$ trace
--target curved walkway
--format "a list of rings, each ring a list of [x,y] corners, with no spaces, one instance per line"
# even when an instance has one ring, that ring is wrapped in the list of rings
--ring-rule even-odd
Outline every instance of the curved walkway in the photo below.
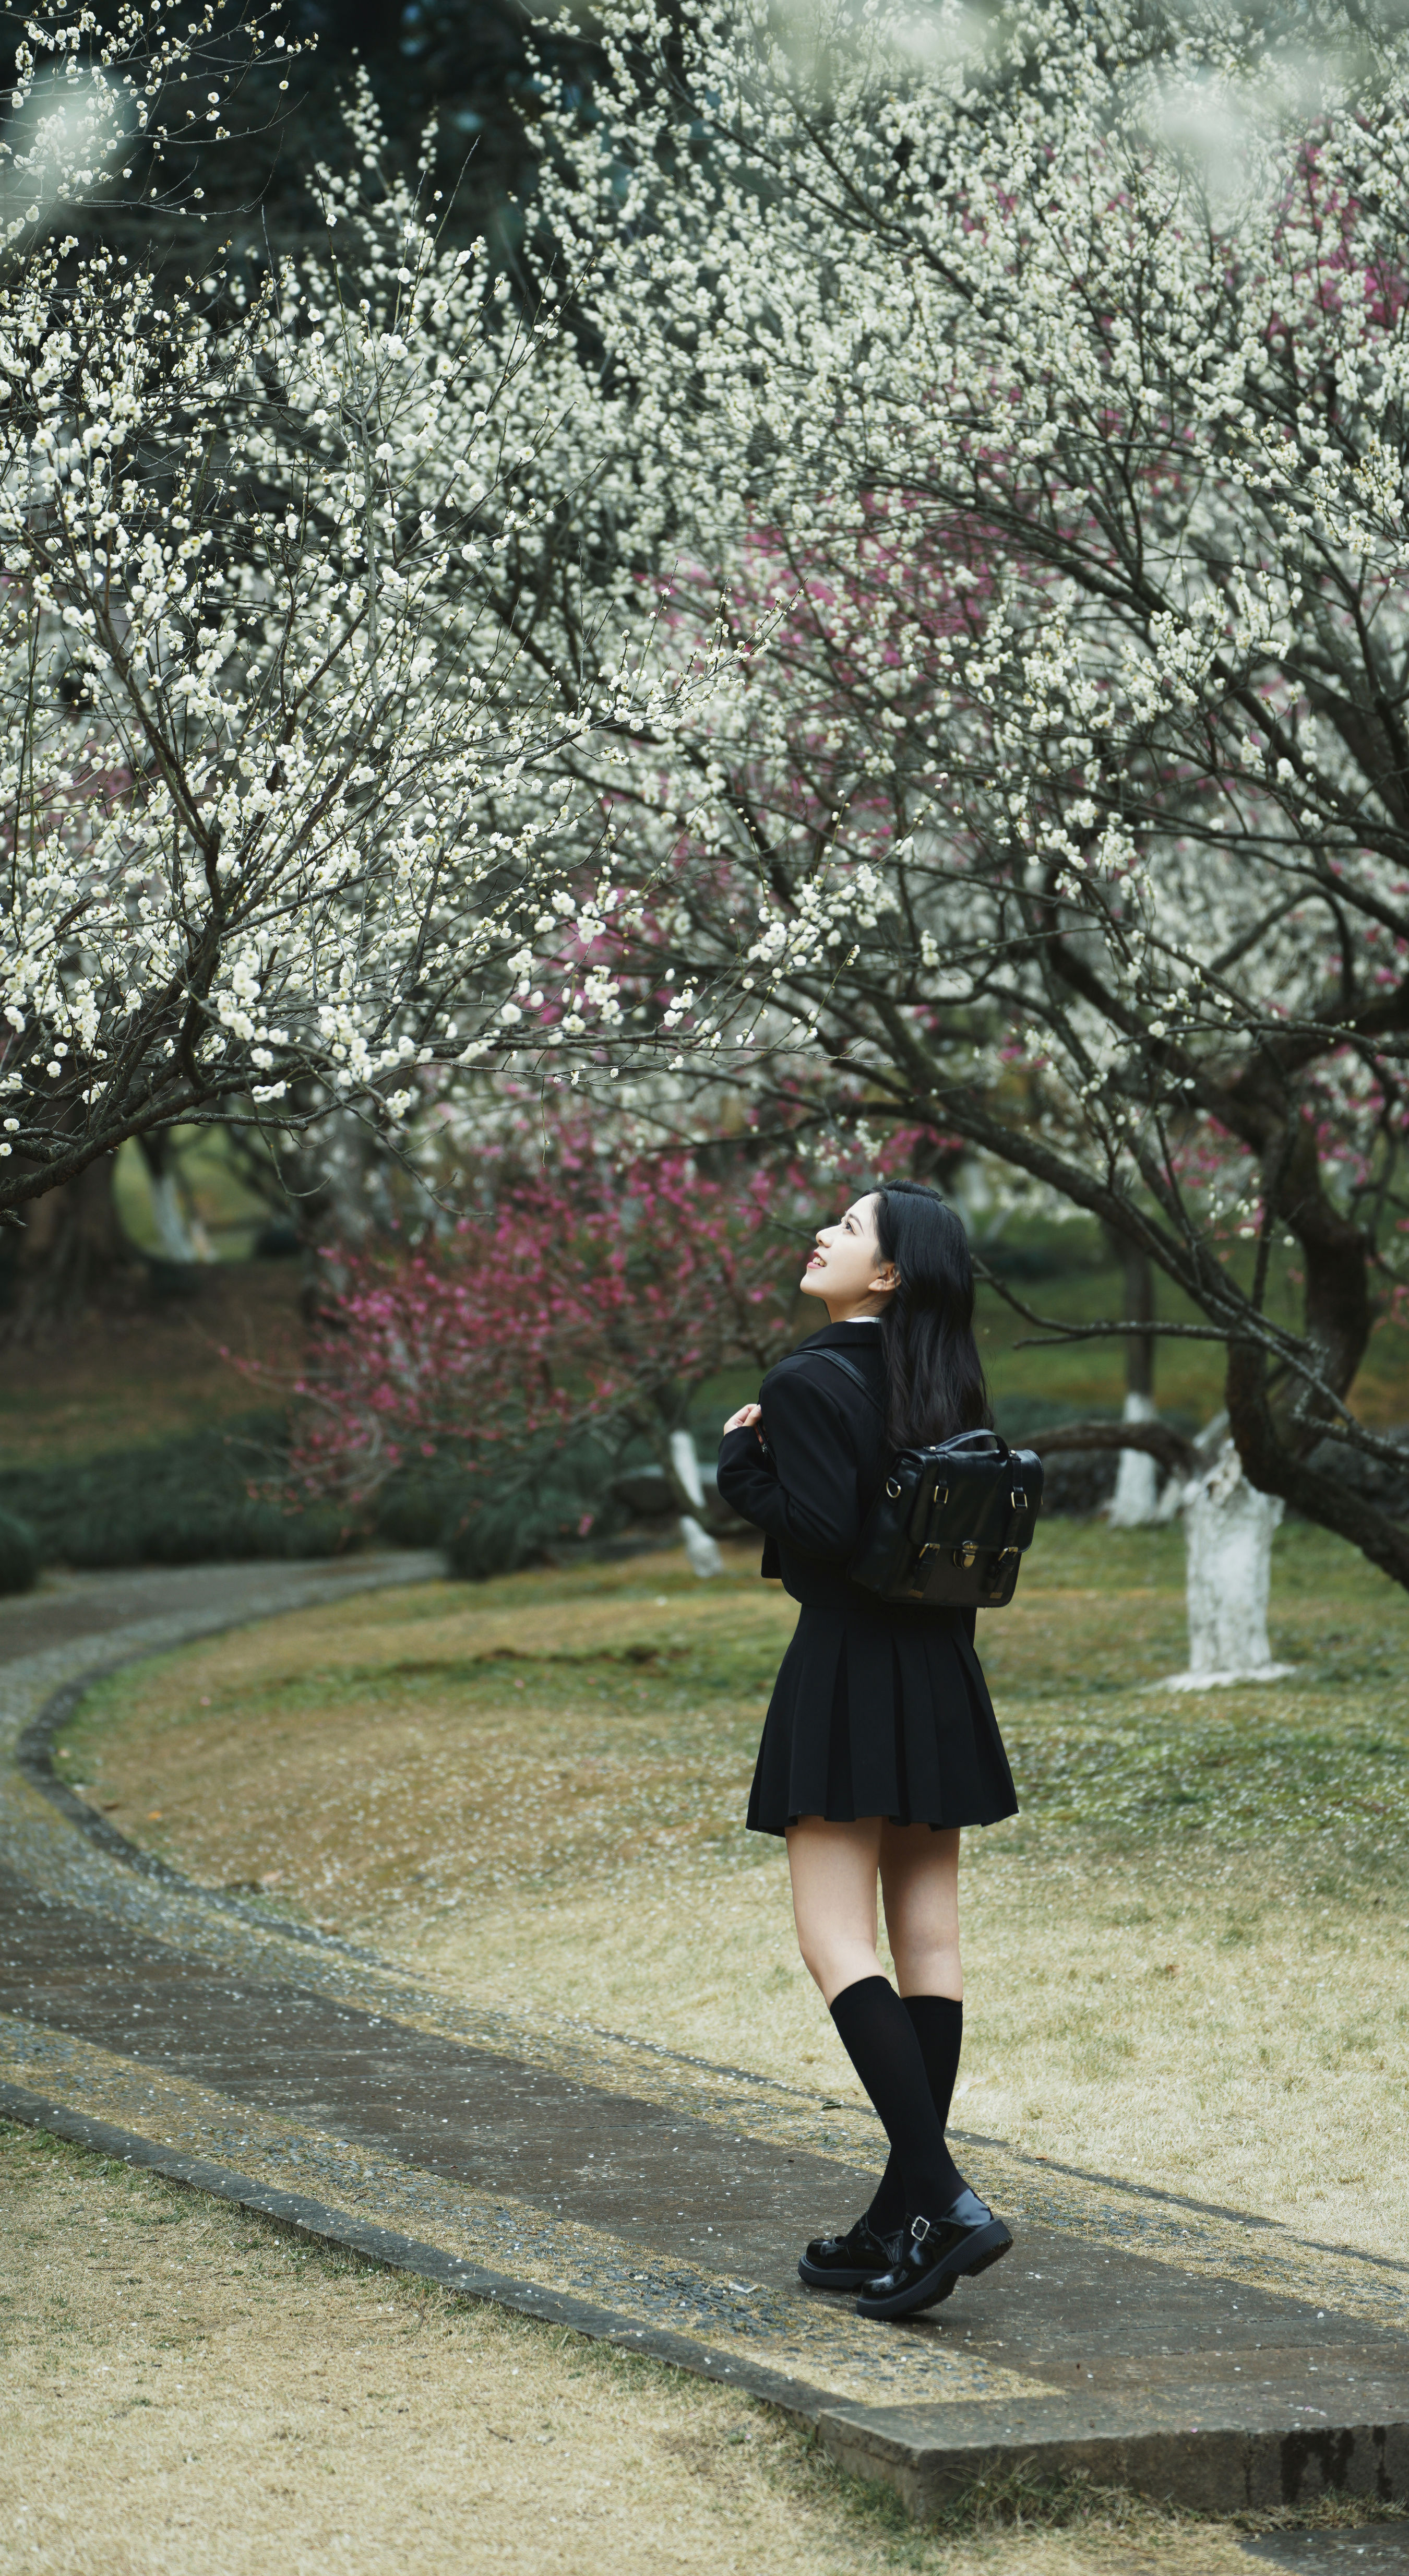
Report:
[[[230,1625],[438,1572],[434,1558],[397,1556],[314,1565],[212,1567],[73,1578],[0,1608],[0,2112],[149,2166],[396,2266],[729,2380],[813,2423],[835,2456],[925,2506],[952,2484],[1020,2461],[1092,2472],[1214,2511],[1310,2500],[1325,2487],[1409,2499],[1409,2266],[1306,2245],[1250,2218],[1035,2164],[985,2141],[985,2167],[1021,2229],[1015,2257],[905,2329],[874,2328],[799,2289],[793,2265],[800,2238],[854,2214],[874,2158],[867,2122],[809,2093],[568,2023],[546,2030],[481,2011],[471,1999],[418,1988],[394,1965],[182,1879],[127,1844],[51,1774],[46,1741],[96,1675]]]

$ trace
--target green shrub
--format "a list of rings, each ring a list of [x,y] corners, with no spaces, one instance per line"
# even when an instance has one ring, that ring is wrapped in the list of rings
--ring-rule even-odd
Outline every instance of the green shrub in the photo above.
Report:
[[[29,1589],[36,1579],[40,1561],[34,1534],[27,1523],[9,1511],[0,1509],[0,1594],[13,1594]]]
[[[23,1525],[33,1562],[80,1569],[327,1556],[370,1533],[377,1544],[422,1549],[445,1545],[451,1573],[473,1581],[512,1570],[561,1549],[614,1536],[633,1515],[616,1482],[653,1462],[648,1445],[612,1429],[578,1433],[564,1445],[547,1438],[470,1479],[451,1457],[414,1462],[390,1478],[364,1516],[322,1505],[292,1512],[250,1497],[249,1487],[277,1488],[287,1458],[287,1422],[281,1411],[266,1411],[164,1442],[0,1474],[0,1524]],[[719,1425],[712,1413],[694,1426],[701,1453],[710,1456]],[[34,1573],[8,1581],[0,1562],[0,1590],[20,1588]],[[10,1552],[0,1526],[0,1559]]]
[[[618,1532],[630,1515],[613,1488],[628,1451],[610,1435],[586,1432],[561,1446],[545,1441],[503,1463],[503,1468],[465,1481],[461,1498],[447,1515],[442,1534],[449,1574],[461,1580],[485,1580],[542,1559],[556,1548],[589,1538],[595,1542]]]
[[[464,1511],[467,1486],[463,1470],[451,1459],[436,1459],[400,1469],[379,1492],[374,1505],[374,1536],[382,1545],[422,1549],[440,1545],[450,1518]]]
[[[105,1453],[94,1458],[12,1471],[0,1477],[0,1512],[20,1515],[30,1528],[40,1562],[90,1568],[258,1559],[297,1559],[334,1553],[352,1535],[347,1516],[325,1507],[292,1513],[250,1498],[248,1486],[278,1478],[285,1452],[285,1424],[281,1413],[261,1413],[167,1442]]]

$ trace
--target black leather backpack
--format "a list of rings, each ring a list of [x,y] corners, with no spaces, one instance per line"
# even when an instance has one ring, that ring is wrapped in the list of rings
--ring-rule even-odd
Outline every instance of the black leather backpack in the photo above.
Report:
[[[1044,1467],[1036,1452],[1012,1449],[996,1432],[979,1430],[963,1433],[935,1446],[901,1451],[893,1456],[848,1568],[850,1579],[887,1601],[917,1605],[998,1608],[1013,1599],[1022,1553],[1031,1543],[1043,1493]],[[835,1349],[821,1347],[812,1354],[842,1369],[873,1403],[877,1401],[862,1371]]]

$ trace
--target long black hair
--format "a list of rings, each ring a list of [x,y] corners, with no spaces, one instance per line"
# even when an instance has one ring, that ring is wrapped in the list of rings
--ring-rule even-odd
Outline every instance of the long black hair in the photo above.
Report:
[[[921,1182],[898,1181],[883,1184],[876,1193],[875,1230],[882,1261],[895,1266],[898,1282],[880,1317],[887,1378],[887,1431],[896,1448],[924,1446],[992,1423],[988,1395],[973,1330],[974,1274],[967,1238],[961,1220],[936,1191]]]

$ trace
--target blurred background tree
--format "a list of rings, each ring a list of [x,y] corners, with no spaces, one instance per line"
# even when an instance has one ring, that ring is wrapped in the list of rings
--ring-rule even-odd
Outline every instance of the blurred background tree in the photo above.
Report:
[[[135,138],[124,168],[72,230],[82,249],[100,235],[119,250],[185,254],[197,210],[244,256],[294,249],[317,230],[306,190],[311,164],[338,149],[341,102],[359,65],[367,73],[394,155],[405,173],[417,171],[428,136],[434,186],[444,190],[447,222],[457,242],[486,236],[500,264],[516,267],[523,241],[522,199],[532,191],[543,92],[550,81],[560,96],[586,93],[597,57],[591,37],[570,18],[527,39],[530,12],[508,0],[291,0],[267,19],[269,42],[257,47],[240,41],[241,13],[228,9],[215,17],[216,34],[241,68],[237,87],[218,127],[206,114],[208,82],[201,68],[170,84],[167,101],[170,142]],[[11,82],[26,17],[11,9],[0,18],[0,81]],[[90,14],[100,28],[119,28],[122,0],[99,0]]]

